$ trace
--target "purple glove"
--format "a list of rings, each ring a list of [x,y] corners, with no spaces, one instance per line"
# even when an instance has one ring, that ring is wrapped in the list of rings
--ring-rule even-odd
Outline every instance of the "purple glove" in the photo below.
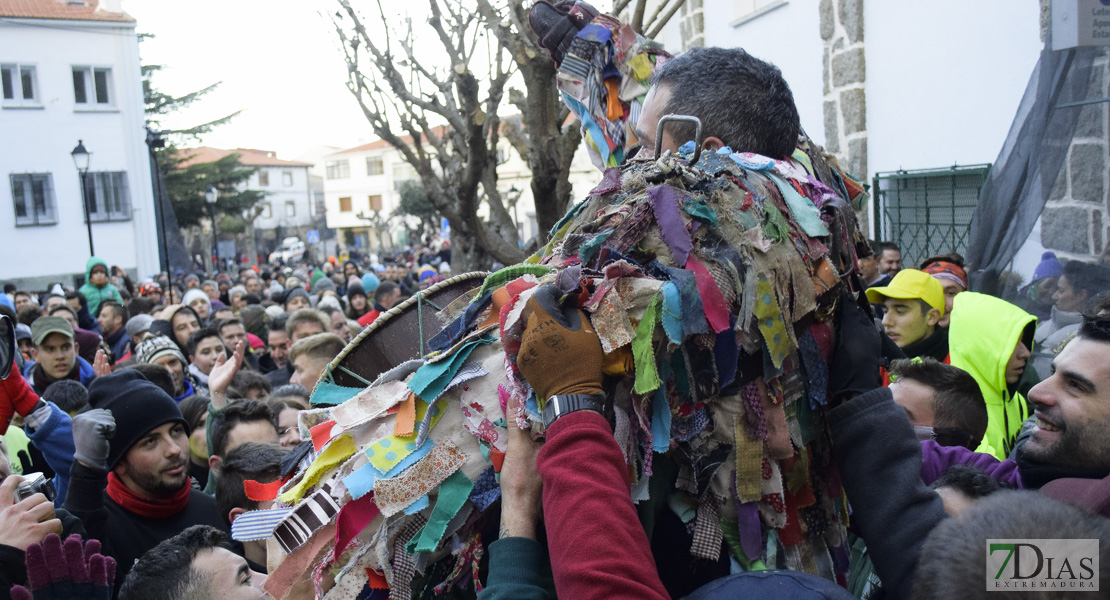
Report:
[[[585,2],[569,0],[561,0],[553,5],[544,0],[538,0],[530,10],[528,19],[530,28],[535,32],[541,45],[547,50],[556,65],[560,65],[565,55],[577,33],[599,14],[598,10]]]
[[[49,534],[41,543],[31,544],[26,551],[26,562],[30,591],[21,586],[13,586],[10,597],[14,600],[110,600],[115,577],[116,563],[114,559],[100,554],[102,544],[97,540],[89,540],[83,544],[80,536],[75,534],[66,539],[64,546],[58,534]]]

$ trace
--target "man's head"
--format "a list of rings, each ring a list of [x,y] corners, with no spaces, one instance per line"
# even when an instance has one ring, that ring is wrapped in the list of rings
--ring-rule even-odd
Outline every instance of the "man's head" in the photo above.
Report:
[[[901,348],[932,335],[944,311],[944,291],[938,280],[923,272],[915,269],[907,269],[898,272],[888,286],[870,288],[866,290],[867,299],[874,304],[883,304],[887,310],[883,320],[883,325],[889,337]]]
[[[34,305],[34,300],[30,293],[25,291],[16,291],[13,295],[14,309],[18,312],[25,306]]]
[[[931,275],[941,283],[945,297],[944,315],[938,324],[942,327],[948,327],[955,297],[968,289],[968,279],[962,256],[956,252],[951,254],[932,257],[921,263],[921,270]]]
[[[186,305],[177,309],[170,317],[170,322],[175,339],[181,348],[185,347],[190,336],[200,328],[199,318],[194,310]],[[163,315],[163,320],[167,317]]]
[[[379,284],[374,293],[375,299],[375,303],[387,310],[392,308],[401,300],[401,291],[398,285],[391,281],[384,281]]]
[[[929,358],[915,360],[895,360],[890,366],[891,383],[890,387],[895,403],[904,409],[913,425],[932,429],[934,438],[941,446],[962,446],[973,450],[978,447],[987,428],[988,416],[984,399],[978,384],[971,375],[960,369]]]
[[[43,316],[31,323],[33,349],[32,354],[47,376],[53,379],[63,379],[73,370],[77,360],[78,346],[74,336],[73,329],[69,322],[57,316]]]
[[[247,333],[242,321],[238,318],[230,318],[219,321],[216,325],[219,331],[221,337],[228,348],[234,349],[240,341],[247,343]]]
[[[320,377],[328,363],[344,349],[345,343],[337,335],[330,333],[322,333],[302,339],[293,344],[290,354],[290,360],[294,367],[294,372],[290,379],[290,383],[301,385],[308,389],[312,389]]]
[[[201,284],[201,288],[206,294],[210,300],[218,300],[220,295],[219,284],[212,280],[206,280]]]
[[[1069,261],[1064,267],[1062,276],[1058,279],[1057,288],[1053,296],[1054,305],[1057,310],[1067,312],[1086,312],[1095,297],[1110,288],[1110,272],[1104,267],[1078,261]]]
[[[261,279],[256,276],[249,276],[245,282],[244,286],[248,294],[252,294],[257,296],[261,295],[262,287]]]
[[[890,242],[880,242],[879,247],[880,251],[878,255],[879,269],[881,273],[891,275],[897,274],[902,268],[902,261],[900,249],[897,244]]]
[[[350,331],[347,325],[346,315],[342,312],[344,311],[329,303],[320,307],[319,310],[326,315],[329,320],[329,331],[338,335],[346,341],[350,341]]]
[[[207,327],[199,330],[191,336],[187,345],[190,361],[201,373],[208,375],[216,364],[220,354],[230,355],[227,350],[217,330],[213,327]]]
[[[941,498],[944,504],[946,512],[951,516],[958,516],[973,506],[981,499],[1002,489],[1002,485],[975,466],[958,464],[948,468],[941,477],[934,481],[931,487]]]
[[[43,297],[42,302],[43,309],[46,314],[49,314],[54,307],[68,305],[65,296],[61,294],[51,294],[48,294]]]
[[[227,453],[223,460],[215,491],[216,504],[220,515],[230,525],[238,516],[247,511],[270,508],[272,501],[262,502],[249,499],[244,492],[244,481],[251,480],[264,484],[280,479],[281,473],[280,463],[283,456],[289,452],[289,448],[273,444],[254,442],[244,442]]]
[[[287,319],[285,328],[290,342],[294,344],[300,340],[312,335],[326,332],[328,330],[329,322],[320,312],[309,308],[305,308],[292,313]]]
[[[801,132],[800,120],[791,90],[777,67],[752,56],[742,49],[695,48],[667,62],[653,77],[651,88],[644,102],[636,133],[647,156],[654,152],[656,131],[659,120],[666,115],[690,115],[700,119],[703,127],[704,148],[713,150],[727,145],[735,152],[751,152],[778,159],[792,154]],[[663,150],[674,150],[694,137],[693,126],[676,123],[666,127],[662,142]]]
[[[307,291],[300,287],[294,287],[286,292],[284,299],[284,307],[286,312],[293,313],[310,307],[311,303]]]
[[[173,341],[164,336],[151,336],[140,343],[136,349],[135,356],[135,362],[163,366],[173,377],[176,394],[180,395],[185,392],[185,379],[186,359]]]
[[[987,570],[987,539],[1013,540],[1028,539],[1110,539],[1110,521],[1036,492],[1004,490],[991,494],[956,517],[944,520],[930,532],[921,551],[914,586],[913,600],[970,600],[984,597],[983,584],[994,573]],[[1060,588],[994,590],[985,597],[1020,600],[1043,600],[1062,597]],[[1099,542],[1099,571],[1091,574],[1104,582],[1110,580],[1110,545]],[[1077,577],[1082,570],[1078,563],[1070,567]],[[1005,571],[1013,573],[1012,566]],[[1030,571],[1033,565],[1025,565]]]
[[[1110,469],[1110,387],[1110,361],[1105,360],[1110,353],[1110,316],[1086,317],[1077,337],[1066,345],[1053,361],[1051,375],[1030,390],[1028,397],[1035,407],[1035,426],[1031,435],[1018,451],[1027,457],[1042,463],[1064,467]]]
[[[115,433],[111,439],[107,462],[109,468],[124,485],[140,496],[152,499],[165,499],[178,494],[188,481],[187,465],[188,447],[187,426],[174,400],[161,389],[135,370],[125,370],[98,378],[90,386],[89,403],[93,408],[110,410],[115,420]]]
[[[173,537],[163,541],[143,555],[135,564],[122,584],[119,600],[261,600],[271,598],[262,588],[266,580],[266,575],[250,570],[246,560],[221,546],[226,536],[216,528],[205,525],[194,525]]]
[[[76,311],[70,306],[63,304],[56,304],[48,311],[45,314],[49,316],[56,316],[65,319],[75,331],[79,328],[79,324]]]
[[[243,398],[265,401],[268,397],[272,388],[270,381],[262,374],[249,369],[240,369],[233,378],[231,385]]]
[[[232,403],[217,416],[212,426],[212,447],[213,453],[209,458],[209,468],[218,471],[221,467],[221,457],[226,456],[229,451],[248,441],[277,444],[279,440],[278,434],[271,410],[265,403],[256,400],[244,399]]]
[[[113,335],[123,327],[124,327],[129,317],[127,309],[120,303],[113,301],[106,301],[101,303],[97,319],[102,335],[106,337]]]
[[[209,297],[203,290],[197,289],[191,289],[184,294],[183,303],[194,310],[201,321],[205,321],[209,316],[211,312],[211,302]]]
[[[288,356],[290,344],[289,340],[289,336],[286,330],[287,318],[284,314],[270,321],[270,327],[267,338],[267,345],[269,348],[269,354],[274,363],[277,368],[285,368],[288,363]]]

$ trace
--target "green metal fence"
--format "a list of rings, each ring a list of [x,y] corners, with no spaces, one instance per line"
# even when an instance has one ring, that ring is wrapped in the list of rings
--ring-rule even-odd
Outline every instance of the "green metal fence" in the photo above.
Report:
[[[903,263],[906,267],[916,266],[919,261],[934,255],[955,251],[966,255],[971,221],[983,184],[991,164],[979,164],[935,169],[893,171],[876,173],[873,180],[873,217],[875,225],[875,240],[896,242],[901,248]]]

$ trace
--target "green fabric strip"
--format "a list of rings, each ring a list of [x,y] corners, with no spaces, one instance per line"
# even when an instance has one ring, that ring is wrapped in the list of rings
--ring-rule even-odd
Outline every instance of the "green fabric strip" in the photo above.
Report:
[[[551,271],[551,268],[543,265],[529,264],[519,264],[517,265],[509,266],[487,276],[482,286],[474,298],[478,299],[484,296],[489,291],[495,290],[516,279],[524,275],[531,274],[537,276],[541,276],[546,274]]]
[[[411,554],[417,552],[431,552],[437,548],[448,524],[462,508],[469,497],[473,487],[473,483],[461,470],[457,470],[439,485],[436,501],[428,521],[420,531],[406,546],[406,551]]]
[[[658,388],[661,384],[655,360],[652,343],[653,336],[656,325],[659,321],[660,294],[656,294],[636,328],[635,336],[632,343],[635,368],[635,379],[633,391],[638,394],[646,394]]]

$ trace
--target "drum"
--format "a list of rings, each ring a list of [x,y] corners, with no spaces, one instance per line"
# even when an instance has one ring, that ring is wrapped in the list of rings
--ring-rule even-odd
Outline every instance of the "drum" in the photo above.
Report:
[[[468,272],[439,282],[405,300],[381,315],[359,333],[329,365],[334,382],[339,386],[360,388],[375,380],[379,375],[408,360],[421,357],[428,352],[426,343],[451,320],[441,314],[444,308],[461,297],[479,289],[487,276],[488,272]]]

